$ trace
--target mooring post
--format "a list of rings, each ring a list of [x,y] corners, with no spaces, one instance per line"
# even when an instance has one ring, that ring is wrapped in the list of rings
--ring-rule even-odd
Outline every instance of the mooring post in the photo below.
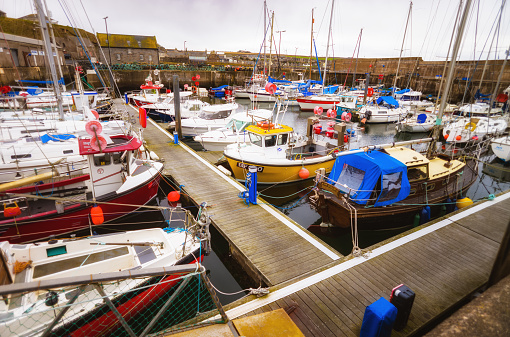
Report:
[[[177,75],[173,75],[174,104],[175,118],[175,130],[177,131],[178,139],[182,138],[181,120],[180,107],[180,97],[179,80],[179,76]],[[175,134],[174,136],[174,143],[175,141]]]
[[[248,202],[256,205],[257,203],[256,198],[257,200],[257,167],[255,166],[249,166],[250,182],[249,188],[248,191],[249,195],[248,196]]]

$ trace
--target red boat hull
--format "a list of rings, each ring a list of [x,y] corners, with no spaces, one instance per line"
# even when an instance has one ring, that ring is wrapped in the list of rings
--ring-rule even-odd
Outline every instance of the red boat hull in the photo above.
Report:
[[[87,228],[94,225],[89,219],[90,211],[94,204],[88,204],[80,203],[65,207],[63,213],[58,214],[56,209],[49,211],[15,218],[11,218],[0,221],[0,230],[4,230],[0,234],[1,239],[9,241],[11,243],[18,243],[31,242],[47,238],[51,235],[60,235]],[[121,194],[113,194],[97,199],[98,202],[107,202],[104,204],[99,204],[104,214],[104,222],[108,222],[122,217],[136,210],[152,200],[157,195],[160,177],[161,176],[157,175],[144,185]]]
[[[141,313],[161,297],[169,291],[181,280],[179,276],[174,275],[170,275],[165,277],[157,284],[149,288],[123,304],[116,307],[119,313],[120,313],[126,322],[132,319]],[[77,337],[96,336],[100,336],[107,335],[121,326],[120,322],[112,311],[109,312],[79,328],[79,329],[69,334],[69,336]],[[191,264],[203,261],[203,254],[200,257],[188,263]],[[177,264],[187,264],[184,261]]]

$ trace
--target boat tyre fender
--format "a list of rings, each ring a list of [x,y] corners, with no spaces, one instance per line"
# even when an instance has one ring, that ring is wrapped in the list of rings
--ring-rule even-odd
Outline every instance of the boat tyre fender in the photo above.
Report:
[[[371,118],[372,113],[371,110],[367,110],[365,114],[366,118],[365,116],[366,120],[370,120]]]

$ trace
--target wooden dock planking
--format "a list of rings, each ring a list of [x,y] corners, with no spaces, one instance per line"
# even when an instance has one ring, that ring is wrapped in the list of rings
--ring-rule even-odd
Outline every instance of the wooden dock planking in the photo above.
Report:
[[[487,281],[510,215],[510,197],[494,205],[487,201],[486,208],[459,219],[455,214],[448,220],[449,224],[358,264],[324,279],[317,281],[278,300],[279,305],[296,302],[298,306],[290,317],[301,327],[306,326],[302,331],[306,336],[342,336],[359,335],[365,308],[380,297],[389,298],[392,288],[401,283],[407,284],[417,295],[407,326],[401,331],[393,331],[392,336],[406,336],[415,334],[428,323],[461,301],[484,285]],[[492,215],[491,223],[487,225],[480,221],[480,216]],[[333,264],[332,268],[339,267],[344,263],[349,263],[347,259]],[[386,244],[392,244],[391,239]]]
[[[247,265],[247,269],[255,273],[269,285],[275,285],[300,276],[329,263],[334,260],[303,237],[312,235],[299,227],[297,232],[289,227],[260,205],[247,206],[242,199],[238,197],[239,190],[226,180],[232,179],[221,175],[185,149],[185,145],[173,145],[173,136],[163,133],[151,120],[144,132],[144,138],[147,143],[147,148],[153,151],[161,158],[165,159],[165,173],[171,176],[196,203],[208,202],[208,212],[211,217],[213,224],[226,239],[234,250],[234,256],[240,256]],[[315,238],[317,242],[337,256],[342,256],[321,241]],[[200,152],[199,157],[213,158],[213,155],[205,155]],[[285,217],[296,226],[300,225]]]

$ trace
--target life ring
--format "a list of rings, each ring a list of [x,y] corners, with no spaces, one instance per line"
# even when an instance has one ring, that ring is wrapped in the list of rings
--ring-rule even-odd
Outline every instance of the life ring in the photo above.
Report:
[[[369,87],[367,91],[367,95],[368,97],[372,97],[374,92],[373,88]]]
[[[147,116],[146,111],[145,109],[140,107],[139,110],[139,121],[140,125],[144,128],[146,128],[147,124]]]
[[[196,95],[197,91],[197,87],[196,86],[192,86],[192,93],[195,93]]]
[[[257,125],[257,126],[263,129],[271,129],[275,126],[274,125],[273,123],[270,123],[266,121],[262,122],[258,122]]]
[[[473,122],[470,122],[466,124],[465,127],[466,130],[471,129],[472,132],[474,132],[476,128],[477,125]]]
[[[351,114],[352,113],[346,113],[346,114],[344,118],[344,119],[346,122],[350,122],[352,117]]]

